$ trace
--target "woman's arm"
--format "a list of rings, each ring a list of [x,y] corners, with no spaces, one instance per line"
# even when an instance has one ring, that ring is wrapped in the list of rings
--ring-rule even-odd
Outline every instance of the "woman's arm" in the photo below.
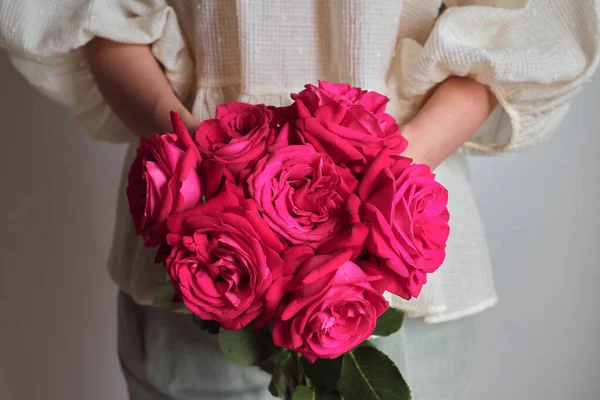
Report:
[[[417,163],[427,164],[433,169],[460,147],[468,138],[472,136],[486,119],[497,104],[495,97],[491,94],[487,87],[469,78],[451,77],[440,84],[435,90],[424,106],[410,123],[405,125],[402,132],[409,141],[409,147],[403,155],[413,158]]]
[[[86,47],[86,55],[96,82],[104,98],[116,114],[121,118],[128,128],[140,136],[165,132],[171,130],[169,111],[173,110],[179,113],[190,130],[194,130],[199,122],[183,105],[172,90],[160,66],[153,56],[148,46],[118,43],[96,37]],[[457,149],[460,145],[470,137],[487,117],[496,104],[486,87],[468,78],[453,77],[440,84],[417,116],[402,131],[409,141],[409,147],[404,154],[417,162],[427,164],[434,168]]]
[[[97,85],[103,97],[113,110],[128,128],[140,136],[171,131],[170,110],[178,112],[190,130],[195,130],[199,122],[184,106],[173,91],[159,64],[152,54],[148,45],[123,44],[100,38],[96,38],[86,45],[86,57]]]

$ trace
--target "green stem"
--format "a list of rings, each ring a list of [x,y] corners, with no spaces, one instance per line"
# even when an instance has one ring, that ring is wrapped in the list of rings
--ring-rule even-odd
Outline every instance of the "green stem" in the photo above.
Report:
[[[297,364],[298,374],[298,383],[304,385],[311,388],[311,384],[309,379],[306,375],[303,368],[301,360],[302,356],[298,353],[294,353]]]
[[[309,378],[305,375],[304,377],[305,385],[309,388],[313,387],[312,386]]]

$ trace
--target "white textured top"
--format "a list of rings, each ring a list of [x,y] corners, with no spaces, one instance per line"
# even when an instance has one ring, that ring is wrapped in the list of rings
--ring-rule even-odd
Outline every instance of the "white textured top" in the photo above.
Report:
[[[121,42],[150,44],[179,97],[189,100],[194,113],[202,119],[213,116],[215,105],[233,100],[280,105],[290,103],[289,93],[301,90],[304,84],[322,79],[334,82],[343,82],[382,92],[392,99],[390,111],[403,124],[420,108],[425,94],[450,75],[469,76],[490,86],[500,104],[477,134],[462,147],[469,152],[491,154],[524,149],[543,140],[556,129],[582,84],[591,76],[598,62],[599,6],[592,0],[444,0],[447,9],[440,15],[441,0],[307,0],[303,1],[261,0],[22,0],[0,2],[0,46],[7,49],[15,66],[37,89],[71,109],[95,139],[122,142],[135,140],[101,97],[80,48],[96,35]],[[440,322],[481,311],[497,302],[483,228],[471,193],[468,168],[462,151],[443,162],[436,172],[450,194],[451,231],[447,259],[438,272],[432,275],[419,298],[407,301],[394,297],[391,304],[429,322]],[[143,305],[149,303],[155,286],[166,278],[163,267],[153,263],[153,251],[144,249],[130,221],[123,189],[109,270],[116,283]],[[131,161],[136,146],[132,144],[126,164]]]

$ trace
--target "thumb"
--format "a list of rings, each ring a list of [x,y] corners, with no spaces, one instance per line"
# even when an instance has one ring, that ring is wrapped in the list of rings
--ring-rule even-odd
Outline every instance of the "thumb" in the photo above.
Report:
[[[170,95],[162,97],[157,104],[154,115],[155,115],[155,119],[159,132],[173,132],[174,128],[172,123],[171,116],[171,112],[178,114],[190,134],[194,134],[199,124],[199,120],[190,112],[174,94],[170,92]]]
[[[185,108],[183,114],[179,114],[184,124],[190,133],[190,134],[194,135],[195,132],[200,124],[200,120],[194,115],[186,109]]]

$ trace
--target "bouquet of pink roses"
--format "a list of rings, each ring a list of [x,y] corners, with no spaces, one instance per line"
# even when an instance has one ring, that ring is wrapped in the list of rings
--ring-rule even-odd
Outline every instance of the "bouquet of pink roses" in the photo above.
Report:
[[[178,115],[172,113],[173,133],[143,137],[129,175],[128,197],[135,226],[148,245],[158,247],[157,262],[164,262],[170,281],[156,295],[157,304],[190,310],[199,326],[219,335],[218,339],[225,358],[246,366],[258,366],[273,374],[270,389],[274,396],[285,398],[365,400],[410,399],[409,389],[393,362],[366,340],[372,335],[387,336],[401,328],[403,313],[389,307],[384,295],[386,291],[406,299],[417,297],[428,276],[443,263],[448,232],[447,190],[436,181],[430,169],[400,155],[408,145],[393,117],[384,112],[389,99],[377,93],[345,85],[320,82],[318,87],[309,84],[301,93],[292,95],[293,105],[284,108],[233,102],[217,107],[215,119],[203,121],[191,137]]]

